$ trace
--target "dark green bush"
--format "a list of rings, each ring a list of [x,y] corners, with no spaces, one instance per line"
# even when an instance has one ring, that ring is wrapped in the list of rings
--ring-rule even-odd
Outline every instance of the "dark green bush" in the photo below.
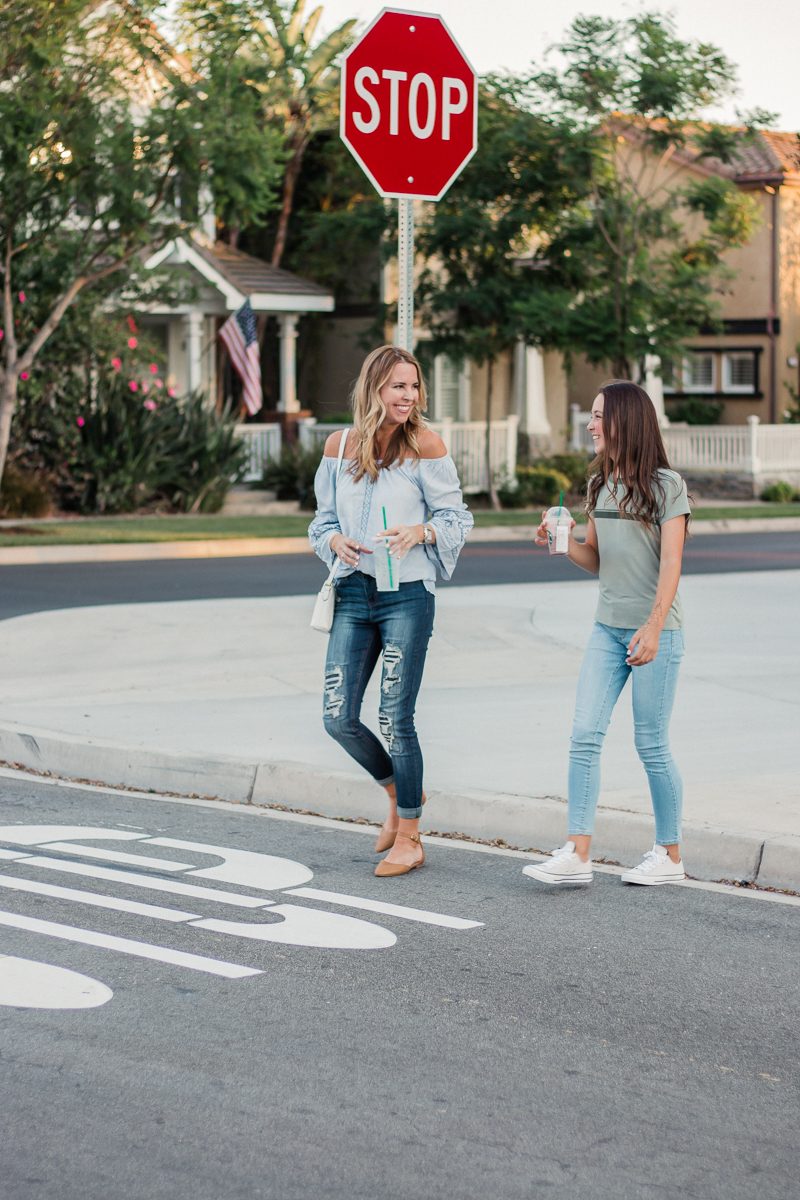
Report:
[[[561,473],[569,478],[569,489],[571,493],[585,494],[588,475],[589,464],[592,460],[592,456],[581,452],[555,454],[538,460],[532,465],[551,468]]]
[[[229,416],[220,416],[201,393],[195,393],[179,402],[168,402],[162,406],[165,441],[169,451],[159,464],[157,489],[172,508],[178,511],[212,513],[220,510],[231,484],[240,480],[245,472],[247,461],[247,446],[236,432],[236,420]]]
[[[774,503],[789,503],[796,497],[796,491],[792,484],[786,481],[778,481],[766,486],[761,493],[761,500]]]
[[[119,377],[107,381],[95,401],[80,419],[80,442],[71,474],[76,488],[75,507],[83,513],[109,513],[134,511],[142,507],[159,506],[183,512],[215,512],[220,508],[229,487],[243,475],[248,451],[236,434],[234,417],[219,415],[200,393],[181,399],[131,389],[130,382]]]
[[[316,503],[313,485],[315,476],[322,454],[322,446],[306,449],[298,445],[283,446],[279,459],[270,462],[266,467],[263,476],[264,486],[275,491],[278,500],[298,500],[302,508],[313,511]]]
[[[718,425],[724,406],[722,402],[702,399],[694,396],[679,400],[667,401],[666,409],[668,417],[672,420],[684,422],[690,425]]]
[[[5,468],[0,486],[0,516],[7,518],[15,518],[19,517],[38,518],[49,515],[52,509],[52,498],[48,484],[41,476],[27,471],[22,471],[10,464]]]
[[[537,465],[533,466],[519,465],[515,471],[516,488],[507,485],[499,487],[498,494],[503,507],[524,508],[541,505],[549,506],[558,502],[561,493],[567,494],[570,489],[570,478],[562,472],[549,467]]]

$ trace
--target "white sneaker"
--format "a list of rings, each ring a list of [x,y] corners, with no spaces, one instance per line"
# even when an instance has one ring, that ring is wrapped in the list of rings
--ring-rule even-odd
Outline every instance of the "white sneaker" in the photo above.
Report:
[[[529,864],[522,868],[523,873],[535,879],[548,884],[583,883],[587,884],[592,882],[593,876],[591,861],[584,861],[576,854],[574,842],[568,841],[564,846],[552,852],[551,858],[543,863]]]
[[[685,872],[682,862],[675,863],[670,859],[664,846],[656,843],[651,851],[647,852],[639,865],[621,875],[621,881],[625,883],[647,885],[659,885],[685,880]]]

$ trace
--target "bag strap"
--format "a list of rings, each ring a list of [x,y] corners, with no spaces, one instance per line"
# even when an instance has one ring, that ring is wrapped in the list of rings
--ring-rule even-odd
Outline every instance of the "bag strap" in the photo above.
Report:
[[[342,464],[344,452],[350,427],[346,427],[342,432],[338,451],[336,472],[334,478],[334,498],[336,494],[336,487]],[[331,583],[340,565],[340,560],[336,556],[333,565],[330,570],[326,583]]]

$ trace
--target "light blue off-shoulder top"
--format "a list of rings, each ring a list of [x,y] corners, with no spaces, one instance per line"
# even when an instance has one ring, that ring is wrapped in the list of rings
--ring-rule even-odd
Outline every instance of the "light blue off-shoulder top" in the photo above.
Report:
[[[434,591],[437,572],[444,579],[451,578],[460,552],[473,525],[473,517],[464,502],[455,465],[451,456],[432,459],[408,459],[381,470],[374,483],[367,475],[355,482],[350,470],[352,460],[344,459],[337,478],[337,457],[324,456],[316,473],[314,485],[318,508],[309,529],[309,539],[316,554],[331,568],[335,558],[328,543],[334,534],[341,533],[371,548],[377,546],[375,535],[384,528],[382,510],[385,506],[388,527],[429,523],[436,531],[436,545],[415,545],[400,562],[400,583],[422,580],[429,591]],[[357,569],[374,578],[374,561],[370,555],[362,553],[358,569],[341,564],[334,579],[343,578]]]

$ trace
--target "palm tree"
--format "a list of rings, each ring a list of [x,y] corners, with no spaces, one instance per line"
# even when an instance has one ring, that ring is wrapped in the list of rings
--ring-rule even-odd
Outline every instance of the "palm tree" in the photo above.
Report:
[[[267,114],[282,124],[287,155],[283,179],[281,203],[271,261],[273,266],[279,266],[285,250],[295,191],[306,151],[314,134],[321,130],[335,128],[338,120],[339,68],[338,59],[351,42],[355,20],[346,20],[326,37],[315,43],[314,38],[324,10],[320,4],[304,19],[306,1],[252,0],[249,6],[253,24],[244,52],[249,58],[252,81],[263,95]]]

